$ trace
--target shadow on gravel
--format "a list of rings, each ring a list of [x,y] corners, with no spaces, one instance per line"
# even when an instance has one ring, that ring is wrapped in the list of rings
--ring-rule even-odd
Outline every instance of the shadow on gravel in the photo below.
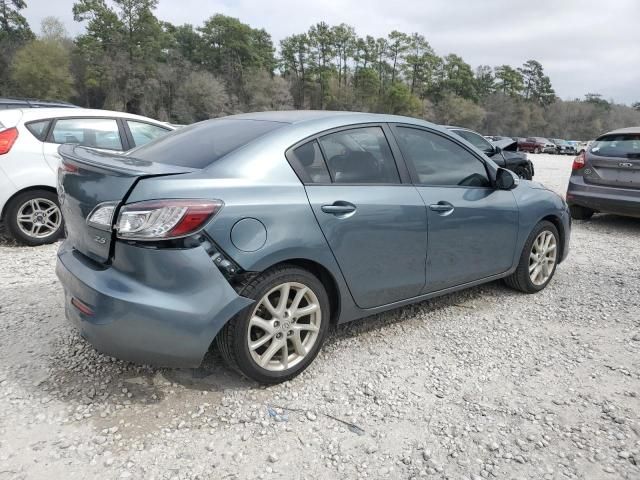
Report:
[[[65,339],[54,348],[54,352],[48,360],[49,374],[33,384],[33,388],[40,394],[48,395],[68,403],[84,404],[105,403],[120,405],[146,405],[162,403],[169,391],[179,386],[189,391],[220,393],[225,391],[262,390],[268,388],[246,379],[227,367],[215,347],[211,348],[199,368],[169,369],[138,365],[113,359],[96,352],[91,345],[74,333],[72,337]],[[509,290],[496,282],[365,318],[332,328],[327,341],[329,345],[344,339],[370,332],[381,331],[397,323],[419,316],[424,317],[445,308],[459,308],[461,312],[467,313],[477,309],[479,303],[493,297],[509,294]]]
[[[461,313],[469,313],[477,308],[468,304],[477,304],[479,300],[484,301],[488,298],[512,294],[519,295],[519,293],[511,290],[504,286],[501,281],[497,281],[464,290],[392,310],[336,326],[330,333],[326,343],[331,344],[343,339],[357,336],[365,333],[379,331],[395,324],[407,321],[417,316],[425,316],[443,309],[451,307],[460,309]]]
[[[587,228],[595,227],[599,229],[604,229],[606,233],[640,233],[640,218],[625,217],[621,216],[606,214],[595,214],[590,220],[582,221],[574,221],[574,227],[578,225]]]

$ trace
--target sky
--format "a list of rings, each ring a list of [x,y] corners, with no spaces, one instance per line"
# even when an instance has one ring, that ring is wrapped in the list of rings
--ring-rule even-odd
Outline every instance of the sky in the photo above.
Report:
[[[456,53],[475,68],[479,65],[496,66],[506,64],[517,66],[532,58],[541,62],[559,97],[566,99],[582,98],[586,93],[600,93],[608,100],[629,104],[640,100],[640,0],[367,0],[159,0],[156,14],[160,19],[177,24],[189,23],[198,26],[216,12],[235,17],[255,28],[264,28],[271,34],[276,46],[283,37],[305,31],[313,24],[323,20],[331,25],[344,22],[354,27],[359,35],[385,36],[393,30],[424,35],[438,55]],[[72,36],[83,32],[83,24],[74,22],[72,12],[73,0],[26,0],[28,7],[23,12],[34,31],[38,32],[41,20],[48,15],[61,19]]]

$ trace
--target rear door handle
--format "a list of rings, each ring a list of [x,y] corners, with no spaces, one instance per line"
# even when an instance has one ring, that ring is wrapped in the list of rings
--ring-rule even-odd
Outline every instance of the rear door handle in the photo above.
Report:
[[[337,201],[332,204],[328,205],[322,205],[321,210],[325,213],[336,215],[343,215],[355,212],[356,210],[356,206],[348,202],[341,201]]]
[[[444,201],[441,201],[436,204],[432,204],[428,207],[433,211],[442,214],[448,214],[454,211],[454,207],[453,205],[449,203]]]

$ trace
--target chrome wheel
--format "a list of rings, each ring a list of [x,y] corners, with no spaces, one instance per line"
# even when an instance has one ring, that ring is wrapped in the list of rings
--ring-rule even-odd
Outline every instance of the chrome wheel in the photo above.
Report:
[[[40,239],[48,237],[58,231],[62,222],[62,217],[60,209],[56,203],[48,199],[42,198],[35,198],[27,201],[18,208],[16,220],[17,226],[23,234],[29,237]]]
[[[543,230],[536,238],[533,243],[529,258],[529,275],[533,284],[539,286],[544,284],[548,281],[552,274],[555,266],[557,255],[557,243],[555,235],[551,231]]]
[[[308,287],[301,283],[293,282],[286,282],[275,287],[262,297],[253,311],[249,321],[247,341],[250,353],[255,363],[264,369],[271,371],[282,371],[293,367],[302,361],[317,341],[322,320],[322,314],[319,301],[315,293]]]

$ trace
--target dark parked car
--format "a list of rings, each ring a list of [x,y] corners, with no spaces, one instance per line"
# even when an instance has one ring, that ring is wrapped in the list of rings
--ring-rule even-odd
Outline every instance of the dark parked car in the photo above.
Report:
[[[518,142],[518,150],[537,154],[542,153],[556,153],[556,145],[549,140],[543,137],[528,137],[522,142]]]
[[[575,155],[578,153],[575,146],[569,142],[565,140],[561,139],[550,139],[556,146],[556,151],[555,153],[563,155]]]
[[[510,137],[492,137],[500,140],[490,141],[485,137],[474,131],[462,127],[446,126],[447,129],[460,136],[466,140],[488,156],[497,164],[514,172],[522,179],[531,180],[534,175],[534,167],[532,162],[528,160],[526,154],[517,151],[517,143]]]
[[[542,290],[551,281],[557,265],[569,254],[570,216],[564,199],[537,183],[520,181],[514,173],[500,167],[463,139],[429,122],[398,116],[342,112],[290,111],[239,115],[206,121],[183,128],[123,155],[67,144],[60,147],[59,193],[68,236],[58,251],[57,273],[65,290],[67,317],[77,325],[84,337],[102,351],[132,361],[170,366],[198,366],[214,340],[227,363],[248,377],[267,384],[288,380],[306,368],[317,354],[331,324],[346,322],[503,277],[511,287],[530,294]]]
[[[587,150],[574,159],[572,172],[567,191],[567,199],[573,219],[587,220],[596,212],[601,212],[636,217],[640,217],[640,126],[612,131],[601,136],[591,143]]]
[[[78,108],[80,107],[67,102],[46,100],[42,100],[26,98],[12,98],[0,97],[0,110],[31,108]]]

